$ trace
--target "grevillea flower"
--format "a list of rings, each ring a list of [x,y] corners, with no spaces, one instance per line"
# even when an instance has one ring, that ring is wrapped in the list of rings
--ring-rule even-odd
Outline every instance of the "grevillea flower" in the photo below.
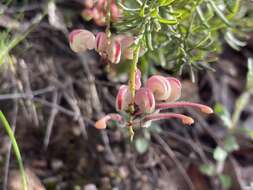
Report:
[[[106,24],[106,18],[108,10],[107,4],[108,6],[108,0],[97,0],[99,1],[91,0],[85,0],[84,3],[85,8],[82,13],[82,15],[85,20],[89,20],[93,19],[98,26],[105,26]],[[116,21],[120,19],[121,15],[121,11],[117,6],[114,0],[111,0],[110,10],[111,16],[111,21],[115,22]]]
[[[101,55],[106,53],[109,42],[107,38],[107,37],[106,33],[102,32],[98,32],[100,33],[97,33],[96,38],[96,47],[95,47],[97,52]]]
[[[118,93],[116,97],[116,110],[120,112],[123,112],[128,110],[129,106],[131,103],[131,96],[129,88],[127,85],[121,85],[118,91]],[[139,69],[138,68],[135,77],[136,78],[135,81],[136,90],[138,90],[141,86],[141,73]]]
[[[76,52],[85,52],[88,48],[89,50],[94,49],[95,45],[95,38],[94,34],[87,30],[81,29],[80,29],[72,31],[69,35],[69,41],[71,49]]]
[[[130,103],[131,103],[131,97],[129,89],[130,88],[126,85],[121,85],[118,91],[118,93],[116,97],[116,110],[120,112],[127,111]]]
[[[133,47],[131,47],[134,43],[134,37],[132,36],[123,36],[121,40],[122,50],[122,55],[123,55],[125,59],[131,59],[129,60],[133,59]]]
[[[115,64],[119,63],[121,55],[121,44],[118,39],[114,37],[108,38],[106,34],[103,32],[99,32],[96,36],[96,46],[95,48],[98,53],[103,57],[106,59],[108,59],[111,63],[115,63]]]
[[[150,89],[153,93],[155,98],[155,100],[159,101],[163,100],[167,100],[170,96],[171,92],[171,88],[170,84],[166,78],[162,76],[158,75],[154,75],[148,79],[146,83],[146,87]]]
[[[116,64],[120,62],[121,52],[121,45],[119,41],[115,39],[111,39],[109,43],[109,46],[106,52],[107,52],[108,59],[109,59],[111,63],[115,63]]]
[[[139,88],[141,85],[140,81],[141,75],[140,71],[136,71],[136,88],[134,100],[135,108],[135,112],[133,113],[127,112],[132,115],[134,119],[131,123],[132,126],[139,126],[146,127],[151,125],[149,124],[153,121],[165,119],[176,119],[180,120],[183,124],[190,125],[194,123],[194,121],[191,117],[181,114],[169,112],[164,112],[160,113],[161,110],[166,110],[172,108],[188,107],[193,108],[199,109],[203,113],[209,114],[213,113],[212,108],[201,104],[190,102],[181,101],[177,101],[181,95],[181,84],[179,80],[173,77],[165,77],[158,75],[154,75],[149,78],[146,83],[144,87]],[[120,112],[129,110],[129,105],[133,103],[131,99],[129,88],[127,85],[122,85],[119,90],[116,99],[116,109]],[[111,116],[108,117],[106,116],[98,121],[99,122],[96,127],[99,128],[105,128],[106,124],[106,121],[110,120]],[[130,125],[127,121],[123,121],[126,125]],[[103,126],[99,127],[98,126]]]
[[[111,120],[114,120],[119,122],[120,124],[123,120],[123,119],[121,115],[112,113],[113,114],[108,114],[100,119],[95,123],[95,128],[100,129],[105,129],[107,126],[107,122]]]
[[[140,88],[140,89],[136,91],[135,98],[134,100],[136,105],[137,105],[139,110],[143,113],[150,113],[154,112],[155,106],[155,99],[153,94],[151,90],[147,88]]]
[[[169,97],[166,101],[168,102],[172,102],[177,100],[179,99],[181,95],[181,91],[182,87],[180,81],[177,79],[173,77],[167,77],[166,79],[168,82],[171,88],[170,96]]]

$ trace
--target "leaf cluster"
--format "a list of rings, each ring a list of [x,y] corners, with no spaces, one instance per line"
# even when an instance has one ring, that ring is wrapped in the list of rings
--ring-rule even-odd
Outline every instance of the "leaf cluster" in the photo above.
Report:
[[[176,72],[182,72],[183,68],[188,68],[194,78],[194,70],[206,68],[211,69],[208,63],[216,60],[216,54],[220,52],[223,39],[229,42],[229,44],[236,49],[238,49],[246,44],[239,39],[244,39],[244,34],[241,29],[250,28],[252,23],[248,17],[252,17],[249,13],[253,12],[247,7],[251,7],[244,1],[242,4],[240,0],[126,0],[123,4],[118,1],[118,5],[123,9],[123,16],[121,20],[115,24],[118,33],[130,33],[133,35],[138,36],[143,45],[149,50],[145,55],[147,60],[151,62],[162,66],[168,69],[172,69]]]

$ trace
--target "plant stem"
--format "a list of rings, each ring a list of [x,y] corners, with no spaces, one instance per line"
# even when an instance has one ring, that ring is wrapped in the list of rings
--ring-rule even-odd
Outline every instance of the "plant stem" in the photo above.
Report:
[[[134,106],[135,88],[135,78],[137,70],[137,65],[139,56],[140,46],[139,41],[138,43],[134,49],[134,52],[133,59],[132,63],[130,67],[129,80],[129,85],[131,97],[131,102],[129,106],[129,110],[131,115],[133,114],[135,110],[134,111]],[[132,123],[131,125],[133,119],[132,116],[130,116],[129,121],[129,133],[130,139],[132,142],[134,134]]]
[[[7,132],[12,144],[15,155],[18,162],[20,174],[22,179],[23,190],[28,190],[27,182],[27,178],[26,177],[24,168],[21,155],[19,149],[18,145],[15,138],[14,134],[7,120],[1,110],[0,111],[0,119],[4,127]]]
[[[138,43],[134,50],[133,60],[131,66],[130,65],[129,81],[130,92],[132,100],[132,104],[134,102],[135,92],[135,78],[137,70],[137,65],[139,56],[140,46]]]
[[[106,21],[106,33],[108,38],[110,38],[111,34],[110,29],[111,15],[111,0],[108,0],[107,8]]]

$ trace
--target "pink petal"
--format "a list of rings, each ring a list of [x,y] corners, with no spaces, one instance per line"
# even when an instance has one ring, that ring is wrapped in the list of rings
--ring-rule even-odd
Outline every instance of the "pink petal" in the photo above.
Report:
[[[128,86],[126,85],[121,85],[118,91],[118,93],[116,97],[116,110],[120,112],[125,111],[128,109],[129,105],[131,102],[131,97]]]
[[[93,49],[95,46],[95,36],[90,31],[82,29],[72,31],[69,35],[69,41],[71,49],[76,52],[83,52],[87,50],[88,49]]]
[[[180,98],[181,94],[181,88],[182,90],[181,84],[179,80],[173,77],[168,77],[166,78],[169,83],[171,87],[171,92],[169,98],[165,101],[170,102],[172,102],[178,100]]]
[[[146,87],[150,89],[153,93],[155,98],[155,100],[161,101],[163,100],[167,100],[170,96],[171,91],[171,87],[169,83],[166,79],[165,77],[158,75],[154,75],[148,79],[146,83]]]
[[[142,113],[152,113],[154,111],[155,107],[155,101],[154,96],[151,90],[147,88],[140,88],[140,89],[136,91],[135,98],[135,103],[138,107]]]
[[[108,56],[108,59],[112,62],[110,63],[115,63],[115,64],[119,63],[121,54],[121,45],[119,41],[114,39],[112,39],[109,47],[107,52]]]

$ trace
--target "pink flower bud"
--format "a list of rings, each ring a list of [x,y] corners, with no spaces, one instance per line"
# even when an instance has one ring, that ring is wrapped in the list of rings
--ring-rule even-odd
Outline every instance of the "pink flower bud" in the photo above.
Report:
[[[109,120],[113,120],[117,121],[121,123],[123,120],[122,116],[118,114],[112,114],[114,113],[110,114],[109,114],[105,116],[98,120],[95,124],[95,128],[100,129],[105,129],[107,127],[107,123]]]
[[[120,10],[115,3],[112,3],[111,5],[111,9],[112,21],[116,21],[120,19],[119,18],[121,17],[121,11]]]
[[[97,17],[94,17],[94,22],[97,24],[95,25],[101,26],[105,26],[106,22],[106,17],[104,13],[99,13]]]
[[[135,98],[135,103],[138,107],[142,113],[152,113],[154,111],[155,107],[155,101],[154,96],[151,90],[147,88],[140,88],[140,89],[136,91]]]
[[[165,101],[169,102],[172,102],[178,100],[180,98],[181,94],[181,84],[179,80],[173,77],[168,77],[166,78],[169,83],[171,87],[171,92],[169,98]]]
[[[126,111],[128,109],[129,105],[131,102],[131,97],[129,89],[127,85],[121,85],[118,91],[118,93],[116,99],[116,110],[120,112]]]
[[[129,60],[133,59],[133,47],[130,47],[133,45],[134,41],[134,37],[130,36],[124,36],[121,41],[122,48],[122,52],[125,59],[131,59]]]
[[[135,88],[136,90],[140,89],[141,85],[141,71],[138,69],[137,69],[135,77]]]
[[[121,45],[119,41],[115,39],[112,39],[111,41],[107,52],[108,58],[111,62],[111,63],[115,63],[115,64],[119,63],[121,55]]]
[[[82,16],[86,21],[90,21],[94,16],[93,11],[92,9],[86,9],[82,11]]]
[[[94,6],[95,2],[94,0],[84,0],[84,6],[87,8],[92,8]]]
[[[75,52],[83,52],[87,50],[88,49],[90,50],[94,48],[95,46],[95,37],[90,31],[81,29],[80,29],[72,31],[69,35],[69,41],[71,49]]]
[[[155,98],[155,100],[162,101],[162,100],[166,100],[170,97],[171,91],[171,87],[168,81],[165,77],[158,75],[154,75],[148,79],[146,83],[146,87],[150,89],[153,93]]]
[[[103,32],[99,32],[96,36],[96,46],[95,48],[97,52],[101,54],[105,54],[108,48],[108,42],[109,44],[106,34]]]
[[[162,113],[158,114],[152,114],[145,116],[144,121],[144,122],[151,121],[159,120],[164,119],[170,119],[175,118],[180,119],[183,124],[190,125],[194,123],[194,120],[190,117],[180,114],[172,113]]]

